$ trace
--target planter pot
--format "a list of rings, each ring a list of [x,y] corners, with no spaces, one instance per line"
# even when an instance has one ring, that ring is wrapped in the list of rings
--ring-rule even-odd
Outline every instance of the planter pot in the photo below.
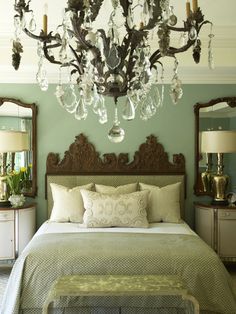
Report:
[[[10,202],[13,208],[19,207],[23,206],[25,202],[25,198],[23,194],[19,195],[18,194],[14,194],[10,196],[9,199]]]

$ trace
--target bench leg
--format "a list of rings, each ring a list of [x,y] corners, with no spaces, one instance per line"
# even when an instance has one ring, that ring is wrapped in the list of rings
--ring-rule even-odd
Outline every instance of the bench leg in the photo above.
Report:
[[[52,300],[47,299],[44,303],[42,311],[42,314],[48,314],[48,308],[50,304],[52,301]]]
[[[182,296],[183,300],[187,300],[191,302],[193,306],[194,312],[194,314],[199,314],[200,312],[199,304],[195,298],[194,296],[190,295],[186,295]]]

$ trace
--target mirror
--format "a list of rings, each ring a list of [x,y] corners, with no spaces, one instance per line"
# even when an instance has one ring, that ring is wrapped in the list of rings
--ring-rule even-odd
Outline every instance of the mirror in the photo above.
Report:
[[[24,168],[30,169],[30,176],[29,185],[24,192],[24,195],[30,197],[35,197],[37,192],[37,175],[36,152],[36,119],[37,109],[35,104],[28,104],[24,103],[19,100],[11,98],[4,98],[0,97],[0,130],[4,130],[25,131],[29,134],[29,142],[30,150],[23,152],[17,152],[13,154],[14,158],[13,162],[10,153],[6,162],[9,167],[13,164],[16,171],[20,170],[21,167],[26,167]]]
[[[194,189],[195,195],[209,195],[209,191],[208,193],[204,191],[201,175],[206,169],[207,159],[215,166],[216,164],[216,154],[202,154],[200,151],[200,135],[202,131],[219,130],[217,129],[228,130],[236,130],[236,97],[224,97],[220,98],[214,99],[206,103],[198,103],[194,106],[195,120],[195,180]],[[236,189],[236,175],[235,170],[236,158],[236,154],[224,154],[224,165],[225,171],[230,177],[230,183],[229,190]]]

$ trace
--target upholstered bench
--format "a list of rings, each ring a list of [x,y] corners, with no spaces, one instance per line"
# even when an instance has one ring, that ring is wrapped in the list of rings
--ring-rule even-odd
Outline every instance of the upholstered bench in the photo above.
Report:
[[[187,307],[188,313],[197,314],[199,313],[199,305],[197,301],[193,296],[189,294],[181,279],[177,276],[157,275],[133,275],[135,276],[127,275],[70,275],[68,276],[64,276],[55,281],[49,292],[43,307],[43,314],[47,314],[49,305],[52,301],[61,297],[70,296],[141,296],[160,296],[164,295],[175,296],[179,296],[184,300],[190,301],[185,303]]]

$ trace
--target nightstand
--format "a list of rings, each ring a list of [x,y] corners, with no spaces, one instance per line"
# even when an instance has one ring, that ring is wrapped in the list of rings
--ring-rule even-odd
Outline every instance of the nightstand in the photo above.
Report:
[[[236,207],[224,206],[218,206],[205,203],[195,203],[195,229],[198,235],[210,246],[214,249],[223,261],[230,262],[236,262]]]
[[[35,232],[35,220],[36,204],[32,203],[18,208],[0,207],[0,260],[15,260],[23,250],[27,244],[33,236]]]

